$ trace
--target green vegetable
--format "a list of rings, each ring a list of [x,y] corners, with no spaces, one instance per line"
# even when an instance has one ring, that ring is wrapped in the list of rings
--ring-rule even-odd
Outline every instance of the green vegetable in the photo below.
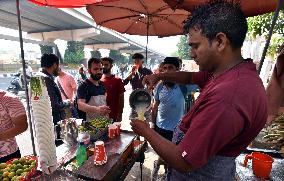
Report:
[[[41,96],[42,95],[42,91],[40,81],[40,77],[31,77],[31,85],[30,83],[31,87],[31,90],[32,94],[36,96],[37,97]]]

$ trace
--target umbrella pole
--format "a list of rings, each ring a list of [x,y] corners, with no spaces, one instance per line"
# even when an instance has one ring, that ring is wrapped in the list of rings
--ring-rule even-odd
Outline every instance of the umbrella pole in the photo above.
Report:
[[[147,33],[146,46],[146,62],[147,64],[148,56],[148,45],[149,31],[149,17],[147,14],[147,19],[148,17],[147,22],[147,31],[146,29]]]
[[[270,42],[273,32],[274,27],[276,23],[277,19],[279,15],[279,12],[281,8],[283,1],[284,0],[278,0],[277,9],[276,7],[275,13],[272,19],[272,23],[269,31],[268,38],[265,45],[262,55],[258,69],[258,73],[260,74],[263,63],[268,49]]]
[[[16,0],[17,15],[18,19],[19,37],[21,52],[21,56],[23,71],[23,77],[25,88],[26,102],[27,106],[28,118],[30,131],[32,144],[33,152],[34,155],[36,155],[34,140],[32,125],[31,118],[31,113],[30,106],[29,101],[30,103],[29,97],[27,81],[26,74],[25,62],[24,55],[23,42],[22,33],[21,22],[20,7],[19,0]]]

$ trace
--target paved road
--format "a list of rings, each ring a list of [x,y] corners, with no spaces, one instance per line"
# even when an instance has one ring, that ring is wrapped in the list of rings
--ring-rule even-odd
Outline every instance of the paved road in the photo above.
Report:
[[[7,89],[10,84],[10,83],[12,79],[11,77],[1,77],[0,80],[0,89],[5,90]]]

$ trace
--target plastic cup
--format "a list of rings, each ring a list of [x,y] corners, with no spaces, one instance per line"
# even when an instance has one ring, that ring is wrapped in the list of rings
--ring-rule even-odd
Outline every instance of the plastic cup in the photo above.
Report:
[[[120,135],[121,129],[121,122],[115,122],[112,124],[116,126],[116,131],[117,135]]]
[[[258,152],[255,152],[245,156],[244,165],[246,168],[248,160],[251,159],[252,161],[252,165],[253,173],[258,177],[262,179],[268,178],[271,172],[272,166],[272,164],[274,160],[272,157],[266,154]]]
[[[112,124],[108,125],[108,137],[111,139],[115,138],[117,134],[117,126]]]
[[[102,165],[106,163],[107,161],[107,157],[105,149],[104,142],[102,141],[97,141],[95,142],[94,155],[94,164],[97,165]]]

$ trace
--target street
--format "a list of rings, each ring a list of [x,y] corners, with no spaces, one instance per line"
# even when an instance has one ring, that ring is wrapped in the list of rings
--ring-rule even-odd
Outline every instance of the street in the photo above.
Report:
[[[12,79],[11,77],[0,77],[0,89],[5,90],[7,89],[10,84],[10,83]]]

